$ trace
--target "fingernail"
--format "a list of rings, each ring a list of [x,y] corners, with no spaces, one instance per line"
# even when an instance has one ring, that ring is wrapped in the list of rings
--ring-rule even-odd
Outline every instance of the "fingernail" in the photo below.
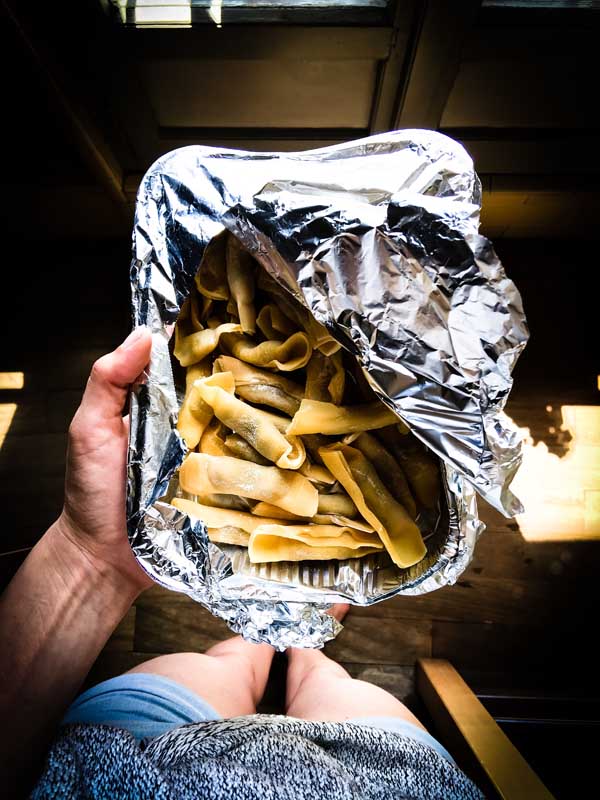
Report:
[[[128,336],[124,341],[121,346],[123,349],[127,349],[137,342],[147,329],[145,326],[141,326],[134,329]]]

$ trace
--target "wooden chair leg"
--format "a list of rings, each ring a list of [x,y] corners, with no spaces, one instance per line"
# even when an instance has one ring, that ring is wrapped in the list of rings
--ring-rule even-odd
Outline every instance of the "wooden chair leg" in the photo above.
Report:
[[[476,771],[486,778],[484,790],[491,787],[499,797],[505,800],[553,800],[553,796],[494,720],[451,664],[447,660],[435,659],[419,659],[416,666],[416,685],[417,691],[435,725],[441,740],[457,760],[476,767]]]

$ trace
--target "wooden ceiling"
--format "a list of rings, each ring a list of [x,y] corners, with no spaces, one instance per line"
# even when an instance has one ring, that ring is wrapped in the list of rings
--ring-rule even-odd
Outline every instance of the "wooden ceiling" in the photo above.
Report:
[[[118,236],[130,229],[135,193],[142,174],[161,153],[190,144],[208,144],[256,150],[295,150],[317,147],[395,128],[424,127],[437,129],[465,143],[484,184],[483,231],[493,237],[592,237],[600,206],[596,189],[598,132],[594,118],[598,75],[595,53],[600,12],[584,8],[541,9],[482,7],[478,0],[399,0],[382,13],[346,21],[340,9],[334,17],[286,16],[287,21],[197,25],[186,29],[137,29],[119,24],[99,0],[71,0],[29,4],[1,0],[0,58],[5,85],[3,218],[8,232],[39,238],[90,238]]]

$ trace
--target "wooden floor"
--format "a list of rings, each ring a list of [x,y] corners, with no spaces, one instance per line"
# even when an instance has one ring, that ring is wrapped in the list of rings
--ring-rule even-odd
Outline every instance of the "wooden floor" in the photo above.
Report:
[[[342,634],[325,648],[327,653],[347,666],[352,675],[377,683],[403,699],[412,695],[414,659],[422,656],[447,657],[473,686],[566,687],[572,693],[584,692],[591,678],[591,659],[584,658],[595,612],[599,541],[525,541],[516,522],[507,520],[481,502],[481,515],[488,527],[478,544],[474,561],[456,585],[422,597],[398,597],[369,608],[352,608]],[[9,345],[2,354],[1,371],[24,371],[24,389],[0,391],[0,405],[18,404],[13,419],[1,415],[7,433],[0,451],[0,499],[3,510],[3,531],[0,543],[0,572],[5,582],[60,509],[66,432],[93,360],[119,342],[128,330],[127,242],[100,253],[87,252],[83,260],[75,252],[61,261],[56,248],[52,270],[39,265],[32,291],[20,288],[16,271],[12,278],[17,302],[3,322],[3,339]],[[577,326],[581,310],[576,297],[567,296],[564,314],[571,339],[563,360],[553,356],[552,367],[539,363],[556,342],[555,320],[547,319],[547,310],[556,299],[555,286],[528,274],[529,263],[516,270],[524,292],[530,284],[530,323],[547,327],[520,367],[525,389],[514,396],[507,412],[559,455],[569,447],[569,436],[560,430],[556,412],[564,402],[598,402],[588,382],[589,363],[580,352],[585,337]],[[89,682],[114,675],[155,654],[204,649],[229,634],[225,626],[185,596],[154,588],[140,597],[98,659]]]

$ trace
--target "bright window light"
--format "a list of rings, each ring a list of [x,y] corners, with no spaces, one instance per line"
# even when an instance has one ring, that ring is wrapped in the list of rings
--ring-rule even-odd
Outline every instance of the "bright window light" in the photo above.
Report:
[[[533,542],[581,540],[600,540],[600,406],[573,406],[565,405],[561,408],[562,428],[568,430],[572,436],[567,454],[562,457],[550,452],[546,444],[541,441],[534,445],[528,428],[520,428],[524,437],[522,465],[510,488],[523,503],[525,512],[517,517],[519,528],[525,540]]]
[[[193,24],[213,23],[220,27],[226,19],[232,22],[265,21],[277,21],[279,15],[284,15],[283,20],[294,23],[296,15],[303,14],[303,19],[319,21],[319,16],[331,14],[347,16],[350,22],[359,21],[361,14],[384,14],[388,9],[391,0],[296,0],[224,0],[107,0],[117,10],[122,23],[139,27],[189,27]]]

